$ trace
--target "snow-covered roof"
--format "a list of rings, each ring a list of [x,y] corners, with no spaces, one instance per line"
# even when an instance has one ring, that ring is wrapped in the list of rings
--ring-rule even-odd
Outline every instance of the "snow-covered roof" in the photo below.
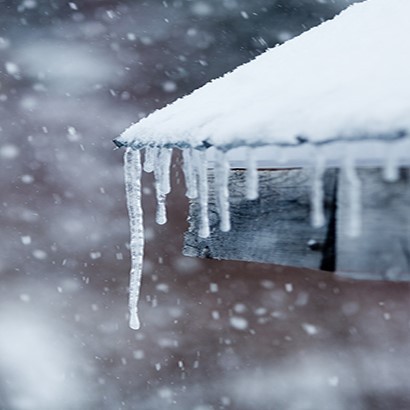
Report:
[[[344,140],[380,139],[384,140],[401,139],[410,134],[410,26],[409,22],[410,0],[368,0],[363,3],[354,4],[332,20],[328,21],[281,45],[267,51],[255,59],[220,78],[212,81],[196,91],[153,113],[127,129],[116,141],[117,145],[140,147],[146,145],[188,147],[214,146],[225,149],[241,146],[258,146],[262,145],[291,146],[309,142],[315,145]]]
[[[355,4],[335,18],[276,48],[272,49],[221,78],[213,81],[189,95],[154,113],[127,129],[115,142],[119,146],[128,146],[125,155],[125,168],[127,201],[130,218],[132,263],[130,281],[130,326],[135,329],[139,328],[138,301],[142,270],[144,232],[141,202],[141,171],[154,172],[157,206],[156,222],[166,224],[166,196],[170,191],[170,167],[173,147],[183,148],[183,168],[188,197],[199,202],[199,216],[198,235],[205,240],[211,233],[208,208],[208,167],[209,151],[199,149],[214,147],[214,189],[220,231],[230,231],[229,188],[229,166],[233,166],[231,155],[233,151],[242,151],[246,160],[246,198],[251,201],[258,197],[258,167],[264,166],[261,161],[264,155],[288,166],[298,166],[297,153],[304,162],[314,166],[311,181],[311,220],[314,227],[320,228],[326,224],[324,209],[323,178],[325,167],[335,162],[342,166],[348,186],[346,235],[357,238],[361,230],[361,182],[355,167],[365,161],[382,162],[384,180],[393,182],[399,179],[398,165],[403,161],[410,163],[410,81],[408,73],[410,65],[410,0],[368,0],[363,3]],[[140,148],[145,148],[143,167]],[[399,143],[385,145],[395,139]]]

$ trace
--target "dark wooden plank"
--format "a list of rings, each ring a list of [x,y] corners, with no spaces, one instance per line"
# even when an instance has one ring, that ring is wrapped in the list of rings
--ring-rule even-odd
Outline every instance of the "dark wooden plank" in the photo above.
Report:
[[[388,280],[410,280],[410,202],[409,169],[400,169],[400,179],[396,182],[387,182],[383,181],[381,169],[362,168],[357,171],[361,182],[362,224],[362,232],[359,238],[352,238],[347,235],[346,230],[348,216],[348,193],[349,187],[344,173],[340,172],[338,187],[337,234],[337,275],[357,279]]]
[[[229,187],[232,230],[226,234],[218,229],[219,218],[216,211],[214,190],[210,191],[210,214],[211,236],[205,240],[198,237],[199,215],[199,206],[195,201],[190,204],[189,220],[190,225],[185,237],[184,255],[217,259],[254,261],[310,268],[334,270],[332,249],[335,241],[328,235],[334,230],[330,224],[334,202],[336,178],[336,170],[327,170],[324,177],[325,195],[325,210],[327,223],[324,228],[316,229],[310,225],[310,171],[303,169],[292,169],[288,170],[274,170],[258,171],[259,177],[260,195],[258,199],[253,201],[245,199],[245,170],[231,170]],[[213,176],[209,173],[210,187],[213,187]],[[309,247],[309,242],[317,245]]]

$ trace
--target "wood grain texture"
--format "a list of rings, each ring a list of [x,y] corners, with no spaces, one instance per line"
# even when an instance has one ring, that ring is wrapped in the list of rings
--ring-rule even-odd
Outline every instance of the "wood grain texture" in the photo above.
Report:
[[[406,281],[410,280],[410,176],[409,169],[400,169],[400,179],[396,182],[384,182],[382,176],[382,171],[378,169],[358,169],[358,175],[362,185],[361,191],[362,213],[362,232],[359,238],[350,238],[346,233],[346,226],[348,215],[348,194],[349,186],[344,173],[340,172],[338,187],[337,227],[337,275],[357,279],[387,280]]]
[[[212,171],[209,173],[210,191],[209,211],[211,231],[210,238],[204,239],[198,238],[199,214],[199,205],[195,201],[190,203],[189,221],[190,225],[185,237],[184,255],[217,259],[253,261],[311,268],[333,270],[334,266],[333,238],[331,236],[334,229],[331,225],[336,183],[336,170],[328,169],[324,175],[326,226],[319,229],[313,228],[310,223],[310,198],[311,192],[310,171],[305,169],[288,169],[290,170],[259,171],[259,198],[253,201],[245,199],[245,170],[234,170],[230,172],[229,184],[232,230],[226,233],[219,231],[219,218],[216,210]],[[314,240],[318,246],[309,246],[308,242]]]

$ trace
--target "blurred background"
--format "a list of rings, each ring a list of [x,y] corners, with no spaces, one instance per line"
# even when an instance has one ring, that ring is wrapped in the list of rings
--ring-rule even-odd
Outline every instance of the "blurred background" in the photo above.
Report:
[[[277,409],[292,410],[397,410],[410,408],[410,285],[341,281],[326,273],[258,264],[191,259],[180,255],[188,210],[177,155],[173,173],[173,191],[168,199],[169,223],[159,228],[154,221],[155,208],[152,175],[144,175],[144,195],[146,250],[140,311],[143,328],[135,333],[127,327],[127,291],[130,260],[128,245],[129,235],[122,170],[122,150],[115,150],[111,140],[133,122],[272,47],[332,17],[353,2],[349,0],[96,0],[90,1],[31,0],[0,0],[0,410],[113,410],[122,409],[155,410]]]

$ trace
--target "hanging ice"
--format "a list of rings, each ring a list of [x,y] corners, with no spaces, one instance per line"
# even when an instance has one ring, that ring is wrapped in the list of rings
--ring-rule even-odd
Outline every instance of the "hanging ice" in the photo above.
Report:
[[[156,147],[148,147],[148,145],[145,149],[144,167],[144,171],[148,173],[149,173],[153,172],[155,163],[155,158],[157,157],[158,153],[158,148]]]
[[[172,153],[171,149],[164,148],[160,148],[157,152],[157,154],[154,158],[154,171],[156,194],[157,203],[156,222],[161,225],[165,224],[167,222],[166,209],[166,195],[171,191],[170,182],[170,168]]]
[[[257,165],[253,150],[252,148],[247,148],[247,160],[246,183],[246,198],[250,200],[254,200],[258,198],[258,180]]]
[[[130,221],[131,241],[130,239],[131,265],[129,291],[129,307],[130,319],[129,324],[132,329],[139,329],[140,325],[138,314],[138,303],[140,291],[144,246],[143,213],[141,203],[141,175],[142,171],[140,151],[127,148],[124,157],[124,164],[125,184],[128,210]]]
[[[209,220],[208,211],[208,189],[207,166],[207,160],[205,151],[194,151],[194,157],[198,167],[199,189],[200,220],[200,226],[198,235],[202,238],[208,238],[210,234]]]
[[[220,230],[224,232],[230,231],[231,227],[230,221],[229,202],[229,192],[228,188],[229,174],[230,167],[225,153],[221,151],[217,150],[216,153],[214,172],[215,182],[215,189],[216,201],[218,212],[220,219]]]
[[[172,149],[165,148],[161,148],[159,152],[158,159],[158,166],[160,169],[160,186],[161,190],[165,195],[169,194],[171,190],[170,177],[170,171],[172,155]]]
[[[167,223],[166,206],[166,199],[165,194],[163,194],[159,188],[159,182],[155,182],[156,192],[157,207],[156,214],[156,223],[160,225],[163,225]]]
[[[396,182],[399,178],[399,172],[398,155],[396,147],[393,145],[387,146],[387,150],[383,172],[383,177],[385,181],[390,182]]]
[[[351,153],[348,152],[345,157],[343,171],[345,175],[348,186],[347,194],[349,198],[347,202],[348,206],[347,227],[346,234],[353,238],[360,236],[361,230],[361,182],[358,176],[355,168],[354,159]]]
[[[324,204],[324,196],[323,177],[325,169],[325,160],[324,156],[318,153],[316,159],[313,171],[312,183],[311,198],[311,223],[314,228],[318,228],[323,227],[325,223]]]
[[[185,179],[186,189],[187,187],[186,196],[190,199],[196,199],[198,196],[198,189],[197,184],[198,182],[197,177],[197,173],[194,165],[193,152],[193,148],[183,149],[183,170]]]

